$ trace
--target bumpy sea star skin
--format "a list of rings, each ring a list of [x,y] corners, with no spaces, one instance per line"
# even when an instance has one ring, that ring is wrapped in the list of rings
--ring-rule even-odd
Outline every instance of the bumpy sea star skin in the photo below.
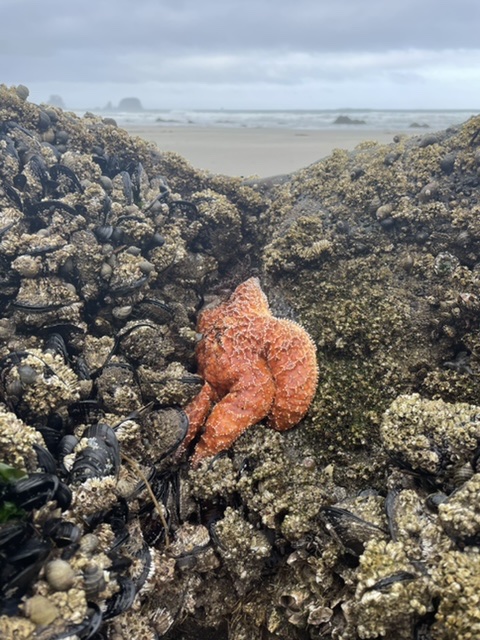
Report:
[[[271,314],[268,303],[257,278],[251,278],[238,286],[228,301],[201,313],[197,327],[202,336],[197,348],[198,371],[204,380],[203,389],[185,409],[191,425],[182,447],[182,452],[203,427],[203,432],[197,445],[191,462],[194,467],[203,459],[226,449],[248,428],[266,417],[269,426],[280,431],[290,429],[303,418],[314,396],[318,378],[318,371],[314,343],[306,331],[293,321],[275,318]]]

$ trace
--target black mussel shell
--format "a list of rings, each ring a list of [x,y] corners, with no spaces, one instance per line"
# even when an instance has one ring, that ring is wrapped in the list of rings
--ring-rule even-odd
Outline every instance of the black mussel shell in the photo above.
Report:
[[[68,413],[71,419],[83,423],[95,423],[103,417],[104,413],[98,401],[94,399],[85,399],[87,400],[82,400],[72,403],[68,408]],[[92,377],[90,375],[88,379]]]
[[[117,437],[113,429],[104,423],[98,423],[86,428],[81,437],[92,440],[92,444],[84,448],[75,459],[70,475],[70,479],[74,482],[82,482],[91,477],[102,477],[108,475],[116,475],[120,466],[120,449]]]
[[[60,200],[42,200],[37,202],[29,202],[26,207],[27,213],[30,216],[36,216],[42,212],[51,213],[58,211],[68,214],[73,217],[77,215],[77,210]]]
[[[94,228],[94,233],[97,238],[100,242],[108,242],[112,236],[114,228],[112,225],[102,225]]]
[[[139,575],[135,579],[135,584],[137,592],[141,590],[148,578],[151,571],[152,565],[152,557],[150,549],[148,545],[144,544],[141,550],[137,554],[137,558],[141,560],[142,565],[142,569]]]
[[[108,451],[104,449],[95,449],[92,447],[85,447],[76,458],[69,476],[69,480],[74,483],[80,482],[81,483],[91,478],[99,478],[107,475],[111,475],[112,467],[110,457]]]
[[[46,338],[44,346],[44,350],[52,353],[55,355],[60,355],[63,359],[65,363],[68,362],[68,353],[65,341],[63,337],[60,333],[53,332]]]
[[[56,500],[59,507],[63,510],[67,509],[70,505],[72,497],[71,490],[54,475],[49,473],[35,473],[19,480],[7,490],[6,498],[12,501],[20,508],[27,510],[41,507],[51,500]]]
[[[145,177],[146,179],[146,173],[141,162],[129,167],[131,178],[131,183],[133,191],[134,199],[138,202],[141,196],[141,192],[142,178]]]
[[[120,446],[115,431],[107,424],[99,422],[86,428],[82,435],[83,438],[96,438],[102,445],[107,447],[112,458],[118,467],[120,460]]]
[[[63,473],[67,474],[67,470],[65,467],[63,460],[66,456],[71,454],[74,450],[79,441],[77,437],[72,434],[65,434],[61,439],[58,445],[57,454],[60,463],[60,467]]]
[[[64,178],[70,192],[78,191],[80,194],[84,190],[78,178],[74,172],[68,166],[61,164],[57,164],[50,167],[50,174],[53,179],[57,181]]]
[[[4,190],[5,188],[5,192],[8,197],[17,208],[21,211],[23,211],[23,203],[19,193],[18,192],[14,187],[9,185],[5,185]]]
[[[78,356],[74,361],[73,368],[79,380],[91,380],[91,374],[90,370],[86,361],[82,356]]]
[[[38,465],[44,473],[54,475],[56,472],[56,463],[55,459],[48,449],[47,449],[35,443],[32,446],[35,451],[37,455]]]
[[[48,424],[36,427],[38,431],[42,434],[48,449],[53,455],[57,455],[58,447],[62,437],[62,431]]]
[[[332,506],[322,508],[320,511],[321,516],[326,525],[327,530],[337,541],[341,543],[346,550],[356,556],[362,555],[366,543],[372,538],[385,537],[386,533],[383,529],[357,516],[345,509]]]
[[[97,604],[93,603],[88,603],[88,608],[86,617],[78,624],[70,626],[63,632],[49,637],[49,640],[66,640],[76,636],[82,640],[88,640],[96,634],[102,624],[103,618],[102,612]]]
[[[8,553],[22,544],[30,532],[30,526],[25,522],[16,521],[0,524],[0,556]]]
[[[136,592],[137,592],[135,583],[131,579],[124,577],[116,578],[120,588],[106,603],[106,609],[104,613],[104,620],[110,619],[128,610],[131,606],[135,598]]]
[[[2,596],[8,598],[21,597],[26,592],[33,580],[35,580],[51,550],[51,545],[44,541],[33,538],[23,543],[18,551],[10,553],[0,564],[0,592]]]
[[[123,192],[126,199],[128,205],[133,204],[134,198],[132,183],[130,175],[127,171],[121,171],[120,174],[123,184]]]
[[[43,528],[43,535],[53,540],[57,547],[64,547],[79,542],[82,536],[82,531],[78,526],[71,522],[58,518],[51,518],[44,523]]]
[[[400,571],[396,573],[386,577],[379,580],[373,585],[365,590],[370,591],[387,591],[395,584],[399,582],[408,582],[416,579],[418,577],[416,575],[410,572],[404,571]]]

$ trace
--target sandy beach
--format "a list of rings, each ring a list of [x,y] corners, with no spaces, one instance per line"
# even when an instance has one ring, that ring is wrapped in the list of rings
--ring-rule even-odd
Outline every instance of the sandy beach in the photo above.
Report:
[[[321,130],[309,131],[256,128],[171,127],[166,127],[132,125],[124,127],[132,134],[156,143],[161,150],[177,152],[187,159],[194,167],[232,176],[247,176],[256,175],[263,177],[289,173],[302,168],[328,155],[336,148],[351,150],[362,141],[373,140],[383,143],[393,142],[393,137],[400,131],[358,130]]]

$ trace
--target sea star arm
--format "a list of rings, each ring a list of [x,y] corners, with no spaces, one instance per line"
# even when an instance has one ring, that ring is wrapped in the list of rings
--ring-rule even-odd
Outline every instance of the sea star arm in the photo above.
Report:
[[[279,431],[287,430],[298,423],[304,416],[315,394],[318,381],[318,368],[316,358],[315,346],[310,337],[302,327],[290,320],[273,318],[271,322],[270,336],[267,351],[267,361],[275,383],[276,393],[268,418],[269,425]]]
[[[189,426],[187,434],[180,446],[177,450],[176,457],[180,458],[183,453],[202,427],[211,409],[213,402],[217,399],[217,394],[208,382],[204,382],[203,387],[197,395],[188,405],[185,410],[189,422]]]
[[[232,387],[229,393],[214,407],[207,420],[204,431],[196,447],[192,462],[192,467],[196,468],[203,458],[215,455],[224,450],[228,449],[231,445],[247,428],[263,419],[268,413],[272,404],[275,392],[274,382],[266,363],[261,359],[255,366],[250,369],[249,375],[241,377]]]

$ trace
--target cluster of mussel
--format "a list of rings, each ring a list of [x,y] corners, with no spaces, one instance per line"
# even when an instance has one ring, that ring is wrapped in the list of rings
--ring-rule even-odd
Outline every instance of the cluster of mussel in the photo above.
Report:
[[[194,286],[184,293],[178,269],[176,225],[168,223],[196,212],[196,206],[171,191],[164,176],[149,177],[135,153],[104,143],[114,125],[95,120],[105,137],[85,133],[85,140],[78,140],[78,121],[57,110],[25,105],[25,118],[20,122],[6,117],[0,124],[0,636],[43,639],[115,637],[108,623],[148,597],[157,580],[170,580],[175,562],[160,551],[169,537],[179,506],[178,479],[168,460],[184,437],[189,423],[180,408],[198,391],[199,377],[189,374],[177,360],[192,352],[195,339],[192,319],[198,299]],[[164,634],[174,621],[172,615],[157,612],[154,628],[141,629],[141,617],[126,633],[139,624],[138,638]],[[17,96],[8,95],[21,114],[24,97],[18,87]]]
[[[70,637],[92,638],[105,622],[131,609],[137,595],[143,599],[155,585],[155,572],[162,567],[162,557],[157,548],[162,548],[169,537],[178,504],[177,475],[167,467],[161,470],[158,464],[151,464],[147,477],[134,465],[130,470],[125,466],[117,433],[139,415],[134,415],[112,427],[99,420],[77,431],[71,424],[68,430],[79,433],[78,437],[71,433],[59,437],[66,429],[48,424],[49,435],[56,431],[56,438],[47,438],[49,448],[41,444],[41,430],[30,427],[11,412],[4,410],[2,414],[2,457],[13,464],[1,464],[2,478],[0,485],[0,556],[2,560],[0,574],[0,629],[3,637],[37,637],[51,640]],[[175,431],[173,442],[163,457],[174,451],[186,432],[187,423],[178,412],[155,412],[163,430],[171,424]],[[173,619],[160,620],[158,631],[162,633],[173,623]],[[29,468],[35,471],[19,471],[19,467]]]
[[[431,400],[413,394],[398,397],[385,414],[381,430],[384,449],[391,459],[391,470],[382,491],[366,490],[320,509],[320,518],[331,541],[322,537],[316,542],[322,545],[320,561],[304,549],[297,550],[288,561],[300,584],[306,582],[302,576],[314,569],[311,590],[306,590],[300,606],[290,597],[282,602],[290,619],[319,624],[320,636],[354,638],[397,638],[406,640],[459,639],[477,637],[480,632],[478,612],[480,521],[479,513],[480,463],[480,421],[478,407],[462,403],[450,404],[440,400]]]

